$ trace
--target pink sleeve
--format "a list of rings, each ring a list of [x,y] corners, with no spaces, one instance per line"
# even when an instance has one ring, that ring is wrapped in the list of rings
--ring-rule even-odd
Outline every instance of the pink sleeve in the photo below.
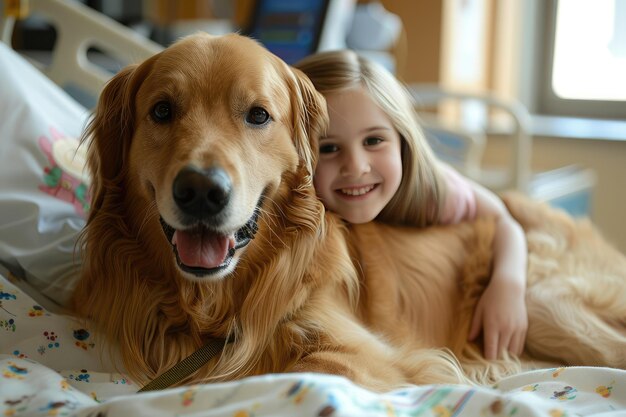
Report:
[[[447,165],[442,165],[442,172],[444,175],[447,188],[447,195],[443,210],[440,217],[440,224],[455,224],[465,220],[471,220],[475,218],[476,214],[476,199],[470,182],[455,170]]]

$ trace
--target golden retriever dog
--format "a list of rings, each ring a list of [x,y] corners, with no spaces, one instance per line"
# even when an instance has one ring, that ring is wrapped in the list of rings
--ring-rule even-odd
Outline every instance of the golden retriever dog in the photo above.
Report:
[[[366,388],[382,391],[409,384],[482,381],[520,370],[516,359],[488,363],[480,355],[480,347],[465,342],[473,306],[489,274],[494,224],[488,219],[447,228],[424,230],[393,228],[375,223],[347,229],[340,219],[325,211],[312,186],[316,141],[328,124],[325,103],[306,77],[250,39],[237,35],[216,37],[201,33],[184,39],[141,64],[124,69],[106,85],[85,136],[91,140],[88,161],[92,176],[92,207],[83,237],[84,272],[74,294],[74,309],[93,321],[119,352],[126,372],[139,384],[146,383],[194,352],[211,338],[229,339],[219,355],[180,384],[235,379],[263,373],[307,371],[344,375]],[[571,364],[626,365],[624,353],[626,309],[624,283],[626,262],[587,226],[580,226],[562,215],[520,198],[510,209],[527,229],[530,251],[528,298],[530,324],[527,351],[533,358]]]

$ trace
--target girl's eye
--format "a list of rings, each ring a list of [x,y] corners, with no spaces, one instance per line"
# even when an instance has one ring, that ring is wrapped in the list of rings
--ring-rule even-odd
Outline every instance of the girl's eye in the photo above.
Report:
[[[369,146],[377,145],[378,144],[384,141],[380,138],[374,137],[369,137],[364,140],[364,145]]]
[[[155,122],[162,123],[169,122],[172,118],[172,111],[171,104],[167,101],[160,101],[153,107],[151,112],[151,116]]]
[[[253,107],[247,112],[245,120],[249,123],[255,125],[263,125],[270,120],[270,116],[268,112],[264,109],[260,107]]]
[[[332,144],[323,144],[325,145],[320,145],[319,152],[321,154],[326,153],[330,153],[337,152],[339,148],[336,145]]]

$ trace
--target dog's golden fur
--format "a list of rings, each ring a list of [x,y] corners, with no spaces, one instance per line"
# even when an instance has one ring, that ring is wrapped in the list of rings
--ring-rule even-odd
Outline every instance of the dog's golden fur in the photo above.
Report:
[[[118,348],[126,371],[139,383],[150,380],[198,349],[208,337],[233,337],[220,356],[184,382],[234,379],[256,374],[297,371],[340,373],[371,389],[384,390],[411,383],[468,382],[463,370],[478,382],[520,369],[516,361],[486,362],[466,337],[474,303],[489,274],[493,225],[488,219],[453,227],[422,230],[394,228],[374,223],[349,228],[323,208],[313,190],[311,174],[315,161],[315,140],[328,122],[324,102],[306,78],[253,41],[237,35],[223,36],[192,35],[143,63],[123,70],[105,88],[86,136],[92,139],[89,153],[93,200],[84,238],[84,271],[73,298],[76,312],[91,319]],[[573,364],[600,364],[625,367],[624,346],[626,261],[590,229],[550,210],[521,200],[513,200],[512,211],[527,230],[530,254],[528,305],[530,317],[528,351],[533,357]],[[229,264],[215,272],[195,274],[183,266],[161,221],[182,234],[187,227],[172,194],[177,175],[189,165],[202,169],[217,166],[229,177],[228,202],[209,228],[227,237],[258,215],[257,237],[246,247],[235,250]],[[251,108],[267,109],[271,121],[258,126],[247,123]],[[155,104],[164,101],[170,104],[171,119],[154,119]]]
[[[398,228],[376,223],[353,226],[349,236],[357,250],[356,259],[366,266],[361,278],[366,289],[361,295],[361,316],[370,329],[386,334],[395,343],[409,343],[420,336],[422,346],[447,346],[453,351],[472,380],[485,382],[518,370],[514,362],[502,361],[486,363],[480,355],[480,347],[466,342],[469,326],[469,319],[488,278],[492,251],[493,224],[486,219],[472,223],[448,227],[434,227],[418,232],[410,228]],[[576,221],[564,213],[515,193],[503,196],[508,209],[524,228],[528,244],[529,257],[526,301],[529,318],[529,330],[520,366],[563,365],[593,365],[626,368],[626,258],[607,243],[587,220]]]

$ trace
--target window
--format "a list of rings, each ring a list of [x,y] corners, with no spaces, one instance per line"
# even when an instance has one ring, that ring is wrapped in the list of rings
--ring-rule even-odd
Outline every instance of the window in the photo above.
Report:
[[[546,50],[544,68],[540,85],[538,108],[539,113],[573,116],[613,118],[626,118],[626,0],[553,0],[545,2],[546,12]]]

